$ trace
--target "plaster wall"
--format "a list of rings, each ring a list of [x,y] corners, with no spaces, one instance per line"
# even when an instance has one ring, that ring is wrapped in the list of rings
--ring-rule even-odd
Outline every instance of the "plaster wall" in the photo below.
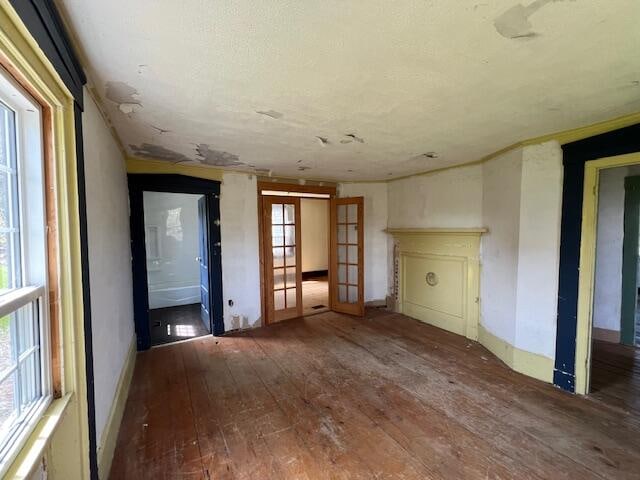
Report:
[[[259,249],[257,198],[257,185],[255,176],[241,173],[224,172],[220,197],[223,289],[223,309],[225,330],[261,325]]]
[[[100,449],[103,432],[107,423],[125,361],[134,337],[131,258],[127,179],[124,160],[109,130],[91,96],[84,92],[83,134],[87,199],[87,218],[91,297],[96,431]]]

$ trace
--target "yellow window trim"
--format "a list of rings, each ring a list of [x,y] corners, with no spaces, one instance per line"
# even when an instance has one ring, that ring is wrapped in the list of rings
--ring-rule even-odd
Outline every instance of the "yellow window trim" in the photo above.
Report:
[[[57,239],[60,290],[58,298],[62,355],[62,399],[57,400],[46,410],[41,435],[32,435],[19,454],[21,471],[29,470],[27,463],[45,449],[49,468],[57,477],[69,480],[89,478],[88,449],[88,422],[84,342],[84,329],[81,269],[79,211],[77,181],[77,162],[75,151],[74,103],[72,96],[45,55],[31,36],[8,0],[0,0],[0,53],[16,72],[20,75],[51,109],[52,130],[50,151],[55,166],[57,225]],[[19,467],[15,463],[11,469]]]
[[[18,455],[6,475],[6,478],[21,480],[29,478],[38,464],[45,455],[46,449],[51,438],[62,420],[73,395],[71,392],[62,397],[53,401],[28,438],[25,446]]]

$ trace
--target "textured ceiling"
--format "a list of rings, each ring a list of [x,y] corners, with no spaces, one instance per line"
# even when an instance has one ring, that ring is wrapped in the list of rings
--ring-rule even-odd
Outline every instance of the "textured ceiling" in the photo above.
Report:
[[[522,5],[513,0],[355,0],[293,1],[135,0],[65,0],[58,2],[86,61],[88,73],[123,144],[132,156],[178,162],[194,162],[284,176],[348,180],[386,179],[475,160],[520,140],[577,127],[640,111],[640,0],[525,0]]]

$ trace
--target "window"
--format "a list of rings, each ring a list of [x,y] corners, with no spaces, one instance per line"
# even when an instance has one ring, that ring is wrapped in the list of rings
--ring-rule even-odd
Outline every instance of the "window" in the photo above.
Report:
[[[0,477],[2,475],[51,401],[51,369],[50,362],[46,259],[46,248],[41,113],[39,106],[18,87],[4,71],[0,71]]]

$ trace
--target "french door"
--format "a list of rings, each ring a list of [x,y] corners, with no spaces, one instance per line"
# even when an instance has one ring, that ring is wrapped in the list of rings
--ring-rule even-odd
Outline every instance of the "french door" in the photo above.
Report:
[[[302,316],[302,291],[300,209],[300,199],[296,197],[263,196],[263,237],[265,248],[265,273],[266,307],[267,324]]]
[[[335,311],[360,316],[364,316],[364,268],[364,197],[354,197],[352,198],[339,198],[331,199],[330,218],[331,233],[330,264],[330,299],[331,309]]]

